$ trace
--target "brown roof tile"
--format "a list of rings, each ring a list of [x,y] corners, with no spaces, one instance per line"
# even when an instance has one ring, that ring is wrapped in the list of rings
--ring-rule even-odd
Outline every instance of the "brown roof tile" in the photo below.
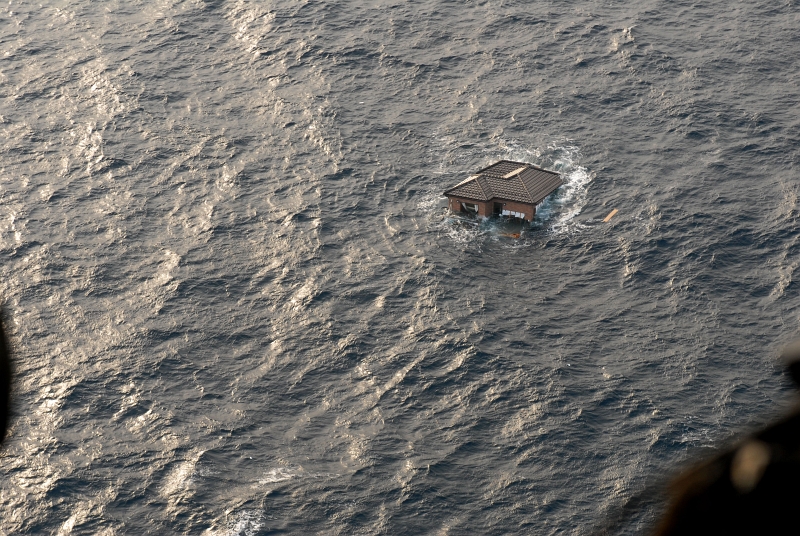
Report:
[[[489,201],[493,199],[500,199],[537,205],[562,185],[563,181],[558,173],[542,169],[532,165],[521,162],[502,160],[481,170],[475,175],[443,193],[444,195],[462,197],[479,201]]]

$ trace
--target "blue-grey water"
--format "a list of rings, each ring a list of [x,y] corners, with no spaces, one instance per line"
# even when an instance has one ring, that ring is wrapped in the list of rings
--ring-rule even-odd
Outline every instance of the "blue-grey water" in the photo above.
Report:
[[[414,1],[204,0],[11,2],[0,6],[0,291],[16,356],[15,419],[0,459],[0,515],[3,534],[589,534],[627,501],[656,485],[677,468],[786,408],[791,391],[775,357],[800,329],[797,270],[800,259],[800,8],[795,1]],[[537,220],[515,241],[498,224],[461,221],[439,207],[440,192],[501,157],[526,161],[562,172],[566,184],[539,208]],[[658,513],[658,505],[647,501],[614,530],[640,534]]]

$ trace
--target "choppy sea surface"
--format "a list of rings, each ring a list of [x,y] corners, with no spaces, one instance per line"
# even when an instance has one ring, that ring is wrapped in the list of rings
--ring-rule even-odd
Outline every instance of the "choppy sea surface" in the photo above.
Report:
[[[645,493],[677,468],[786,408],[791,391],[775,356],[800,330],[798,290],[800,164],[800,8],[795,1],[487,1],[91,1],[11,2],[0,7],[0,291],[16,356],[15,421],[0,457],[0,515],[3,534],[538,534],[590,534],[629,499]],[[481,167],[507,157],[561,171],[567,183],[539,208],[537,220],[513,240],[500,225],[460,219],[439,208],[441,192]],[[660,512],[656,499],[627,514],[614,530],[637,535]]]

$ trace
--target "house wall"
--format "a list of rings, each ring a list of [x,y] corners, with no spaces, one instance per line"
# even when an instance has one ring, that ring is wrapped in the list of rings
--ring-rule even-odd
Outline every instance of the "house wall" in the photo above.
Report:
[[[516,212],[523,212],[527,221],[533,221],[535,214],[535,207],[531,205],[512,201],[505,201],[497,199],[487,202],[480,202],[464,198],[449,197],[449,206],[450,210],[457,213],[461,211],[461,203],[472,203],[478,205],[478,215],[482,217],[492,217],[494,204],[496,202],[504,204],[504,209]]]
[[[503,209],[512,211],[517,212],[521,212],[525,214],[524,219],[530,222],[534,220],[535,214],[535,206],[528,204],[510,201],[505,201],[496,199],[491,203],[492,207],[494,202],[502,203],[504,204]]]
[[[490,217],[492,214],[492,203],[482,202],[477,201],[465,198],[450,197],[449,204],[450,210],[454,212],[462,212],[461,207],[461,203],[467,203],[476,204],[478,208],[478,216],[483,217]]]

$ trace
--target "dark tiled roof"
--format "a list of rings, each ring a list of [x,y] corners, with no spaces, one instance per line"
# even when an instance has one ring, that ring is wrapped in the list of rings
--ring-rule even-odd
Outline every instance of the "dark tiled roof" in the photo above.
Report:
[[[536,205],[562,185],[563,181],[558,173],[548,171],[526,163],[502,160],[480,171],[454,187],[444,192],[444,195],[462,197],[479,201],[489,201],[496,198]]]

